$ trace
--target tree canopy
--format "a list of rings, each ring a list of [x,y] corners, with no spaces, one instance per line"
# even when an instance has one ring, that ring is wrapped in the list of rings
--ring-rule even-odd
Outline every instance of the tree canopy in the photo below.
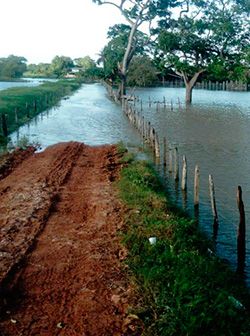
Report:
[[[129,67],[130,63],[135,55],[137,44],[138,31],[142,24],[147,23],[150,25],[157,15],[161,15],[166,14],[168,7],[176,5],[180,1],[172,0],[113,0],[108,1],[102,0],[92,0],[99,5],[111,5],[117,8],[122,14],[126,20],[129,28],[129,32],[128,36],[126,40],[125,48],[123,51],[122,60],[118,61],[117,66],[117,70],[120,80],[120,88],[119,93],[121,97],[126,94],[126,86],[127,74]],[[114,50],[111,52],[115,52]]]
[[[21,78],[27,67],[26,63],[27,61],[24,57],[20,56],[11,55],[6,58],[0,58],[0,77],[8,79]]]
[[[105,78],[115,81],[119,78],[120,74],[119,73],[120,69],[119,67],[123,59],[127,44],[130,32],[130,26],[123,24],[118,24],[109,28],[108,34],[107,35],[109,39],[108,43],[101,52],[99,62],[103,63],[104,70],[104,74]],[[134,55],[142,55],[145,49],[145,40],[148,38],[141,32],[136,30],[134,39],[132,43],[133,52],[131,55],[131,60],[129,57],[128,62],[130,63]]]
[[[157,69],[154,64],[152,60],[147,56],[145,55],[141,55],[143,56],[135,56],[133,59],[129,68],[128,75],[128,85],[131,86],[136,86],[143,87],[150,86],[155,83],[158,79],[157,74]]]
[[[236,2],[232,0],[206,0],[208,1],[196,0],[192,1],[187,0],[185,9],[180,9],[179,14],[176,18],[172,18],[159,22],[159,31],[158,46],[161,51],[160,56],[175,72],[183,78],[187,89],[186,101],[191,103],[192,95],[192,89],[200,74],[209,70],[211,75],[212,72],[220,76],[225,72],[230,73],[236,78],[242,75],[245,60],[241,57],[244,55],[244,46],[249,45],[249,24],[247,20],[246,14]]]
[[[59,77],[65,76],[68,72],[70,72],[73,67],[74,67],[74,63],[72,59],[70,57],[64,56],[55,56],[52,61],[51,65],[51,69],[52,73]]]

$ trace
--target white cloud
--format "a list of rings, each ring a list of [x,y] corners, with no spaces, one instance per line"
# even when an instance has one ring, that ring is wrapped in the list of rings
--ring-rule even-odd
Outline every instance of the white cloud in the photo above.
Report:
[[[110,6],[99,6],[92,3],[92,0],[0,0],[0,58],[13,54],[26,57],[30,63],[49,62],[56,55],[62,55],[69,56],[73,58],[89,55],[96,59],[99,51],[103,48],[106,43],[106,34],[109,27],[116,23],[124,22],[118,10]]]

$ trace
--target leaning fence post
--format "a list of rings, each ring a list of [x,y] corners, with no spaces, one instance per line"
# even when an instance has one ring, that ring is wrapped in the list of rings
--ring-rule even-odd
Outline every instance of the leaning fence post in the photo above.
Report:
[[[214,219],[214,224],[213,224],[215,232],[217,230],[218,226],[218,217],[216,205],[215,194],[214,184],[212,175],[209,175],[209,184],[210,196],[212,211]]]
[[[200,174],[199,167],[197,164],[195,167],[194,185],[194,206],[197,207],[199,206],[199,186]]]
[[[240,215],[240,219],[239,223],[237,241],[237,254],[238,264],[237,271],[239,272],[243,272],[244,270],[245,263],[246,245],[246,232],[245,215],[244,204],[242,200],[242,191],[241,186],[238,186],[237,195],[237,203]]]
[[[182,175],[182,184],[181,186],[183,191],[186,191],[187,189],[187,162],[186,157],[187,156],[183,155],[183,160]]]

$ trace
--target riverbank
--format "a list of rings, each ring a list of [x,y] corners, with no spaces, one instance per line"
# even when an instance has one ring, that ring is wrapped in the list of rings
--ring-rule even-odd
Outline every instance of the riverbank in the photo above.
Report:
[[[170,205],[154,172],[146,163],[134,161],[132,155],[113,145],[92,147],[75,142],[53,145],[43,152],[34,154],[29,148],[24,160],[11,158],[16,164],[4,174],[0,183],[1,224],[0,243],[0,265],[1,311],[0,330],[5,336],[42,334],[79,335],[135,336],[139,335],[180,336],[185,335],[247,336],[249,324],[249,295],[246,289],[227,267],[213,253],[213,247],[198,230],[196,223],[183,215]],[[151,245],[148,240],[156,236],[156,243]]]
[[[64,80],[65,81],[51,82],[47,82],[35,87],[18,87],[0,91],[0,104],[1,126],[0,137],[3,143],[9,134],[17,129],[22,125],[28,122],[35,116],[45,110],[55,105],[60,101],[62,97],[70,95],[73,91],[77,90],[80,86],[79,82]]]
[[[127,155],[129,163],[122,171],[118,187],[121,198],[126,207],[125,222],[125,229],[123,233],[123,241],[129,252],[126,262],[132,274],[131,279],[137,286],[138,305],[132,310],[143,322],[145,329],[143,335],[165,336],[196,336],[201,335],[206,336],[248,335],[250,328],[250,298],[249,293],[242,281],[230,270],[228,265],[223,262],[215,255],[213,246],[200,231],[196,222],[172,206],[168,199],[160,182],[152,168],[145,162],[131,160],[131,155]]]

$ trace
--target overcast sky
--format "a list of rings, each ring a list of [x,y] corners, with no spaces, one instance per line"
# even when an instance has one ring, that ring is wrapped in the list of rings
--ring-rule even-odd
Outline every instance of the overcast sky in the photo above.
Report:
[[[0,57],[5,57],[11,54],[27,57],[29,63],[50,62],[54,56],[60,55],[68,56],[72,58],[81,57],[88,55],[95,59],[98,58],[97,54],[103,48],[106,43],[106,34],[109,26],[122,22],[122,18],[118,10],[112,6],[99,6],[93,3],[92,0],[0,0]]]

